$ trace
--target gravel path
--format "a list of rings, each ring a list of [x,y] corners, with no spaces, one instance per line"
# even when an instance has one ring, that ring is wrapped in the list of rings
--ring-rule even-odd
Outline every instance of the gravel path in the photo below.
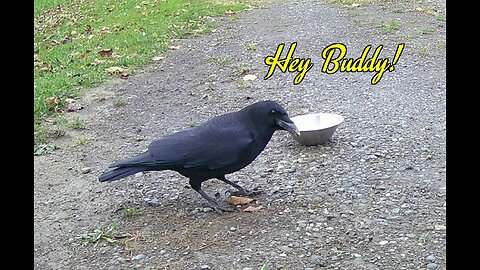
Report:
[[[89,128],[83,131],[72,131],[56,142],[61,148],[52,154],[34,158],[35,173],[34,198],[35,244],[34,257],[35,269],[259,269],[268,261],[271,269],[446,269],[446,156],[446,105],[445,2],[393,3],[346,8],[317,1],[283,1],[219,20],[221,26],[213,33],[203,37],[173,42],[181,48],[172,51],[162,60],[127,80],[115,81],[85,92],[79,101],[86,108],[68,115],[84,119]],[[258,187],[265,192],[256,199],[265,208],[255,213],[236,212],[219,215],[209,209],[203,199],[188,187],[188,180],[173,172],[146,173],[112,184],[99,184],[97,177],[112,161],[141,152],[153,139],[202,122],[216,115],[235,110],[262,99],[276,100],[284,106],[291,116],[312,112],[334,112],[346,117],[330,142],[321,146],[305,147],[298,144],[285,132],[276,133],[264,152],[249,166],[228,178],[246,187]],[[358,58],[366,45],[384,46],[380,56],[392,59],[398,43],[406,44],[394,72],[386,72],[378,85],[371,85],[372,73],[322,73],[322,49],[338,41],[348,47],[347,57]],[[269,80],[262,80],[269,68],[262,62],[265,57],[273,54],[278,44],[298,42],[294,57],[310,58],[314,65],[299,85],[293,85],[294,74],[277,71]],[[127,236],[114,243],[102,241],[84,246],[78,235],[115,222],[119,224],[113,236]],[[214,180],[204,184],[205,192],[218,195],[219,202],[226,203],[229,187]],[[139,214],[131,217],[122,216],[123,209],[135,209]],[[87,145],[76,145],[77,135],[89,138]],[[242,81],[245,72],[258,76],[254,81]],[[115,106],[119,97],[126,102],[123,106]]]

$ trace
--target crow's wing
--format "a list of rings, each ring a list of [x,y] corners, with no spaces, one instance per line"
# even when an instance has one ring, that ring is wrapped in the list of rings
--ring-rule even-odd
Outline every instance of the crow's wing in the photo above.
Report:
[[[166,165],[185,168],[197,169],[218,169],[232,165],[242,161],[248,155],[250,147],[253,142],[253,136],[246,130],[233,126],[222,127],[217,126],[211,127],[207,127],[183,131],[152,142],[149,147],[149,152],[152,156],[153,166]]]
[[[111,167],[142,166],[172,168],[205,169],[220,169],[244,161],[254,140],[252,134],[233,121],[226,124],[216,122],[208,122],[198,127],[178,132],[154,141],[148,146],[148,151],[136,157],[119,161],[109,166]]]

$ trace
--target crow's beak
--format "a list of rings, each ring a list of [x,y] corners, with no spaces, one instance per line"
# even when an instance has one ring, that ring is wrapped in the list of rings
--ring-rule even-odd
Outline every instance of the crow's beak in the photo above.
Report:
[[[286,116],[281,119],[277,119],[277,125],[281,127],[283,129],[289,132],[294,135],[299,136],[300,134],[299,130],[298,129],[291,119]]]

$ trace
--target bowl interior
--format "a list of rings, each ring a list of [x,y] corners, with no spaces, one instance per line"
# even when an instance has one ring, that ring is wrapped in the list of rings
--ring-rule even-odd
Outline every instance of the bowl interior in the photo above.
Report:
[[[321,130],[336,126],[343,122],[344,118],[340,115],[332,113],[317,113],[313,114],[309,114],[296,116],[291,118],[291,119],[295,124],[300,131],[310,131]]]

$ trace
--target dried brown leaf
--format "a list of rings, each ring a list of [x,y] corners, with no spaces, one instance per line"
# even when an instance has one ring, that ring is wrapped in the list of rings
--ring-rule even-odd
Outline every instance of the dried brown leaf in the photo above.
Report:
[[[96,59],[91,63],[89,64],[92,66],[97,66],[103,63],[104,62],[106,61],[103,60]]]
[[[249,206],[242,211],[246,212],[256,212],[264,208],[263,207],[262,205],[261,205],[256,207],[252,206]]]
[[[242,197],[232,196],[228,199],[228,203],[232,205],[240,205],[247,204],[253,201],[254,199],[246,197]]]
[[[103,49],[98,52],[98,54],[102,57],[108,57],[112,56],[113,52],[113,49],[109,48],[111,49]]]
[[[125,72],[125,69],[121,67],[115,66],[107,68],[104,71],[110,74],[122,73]]]

